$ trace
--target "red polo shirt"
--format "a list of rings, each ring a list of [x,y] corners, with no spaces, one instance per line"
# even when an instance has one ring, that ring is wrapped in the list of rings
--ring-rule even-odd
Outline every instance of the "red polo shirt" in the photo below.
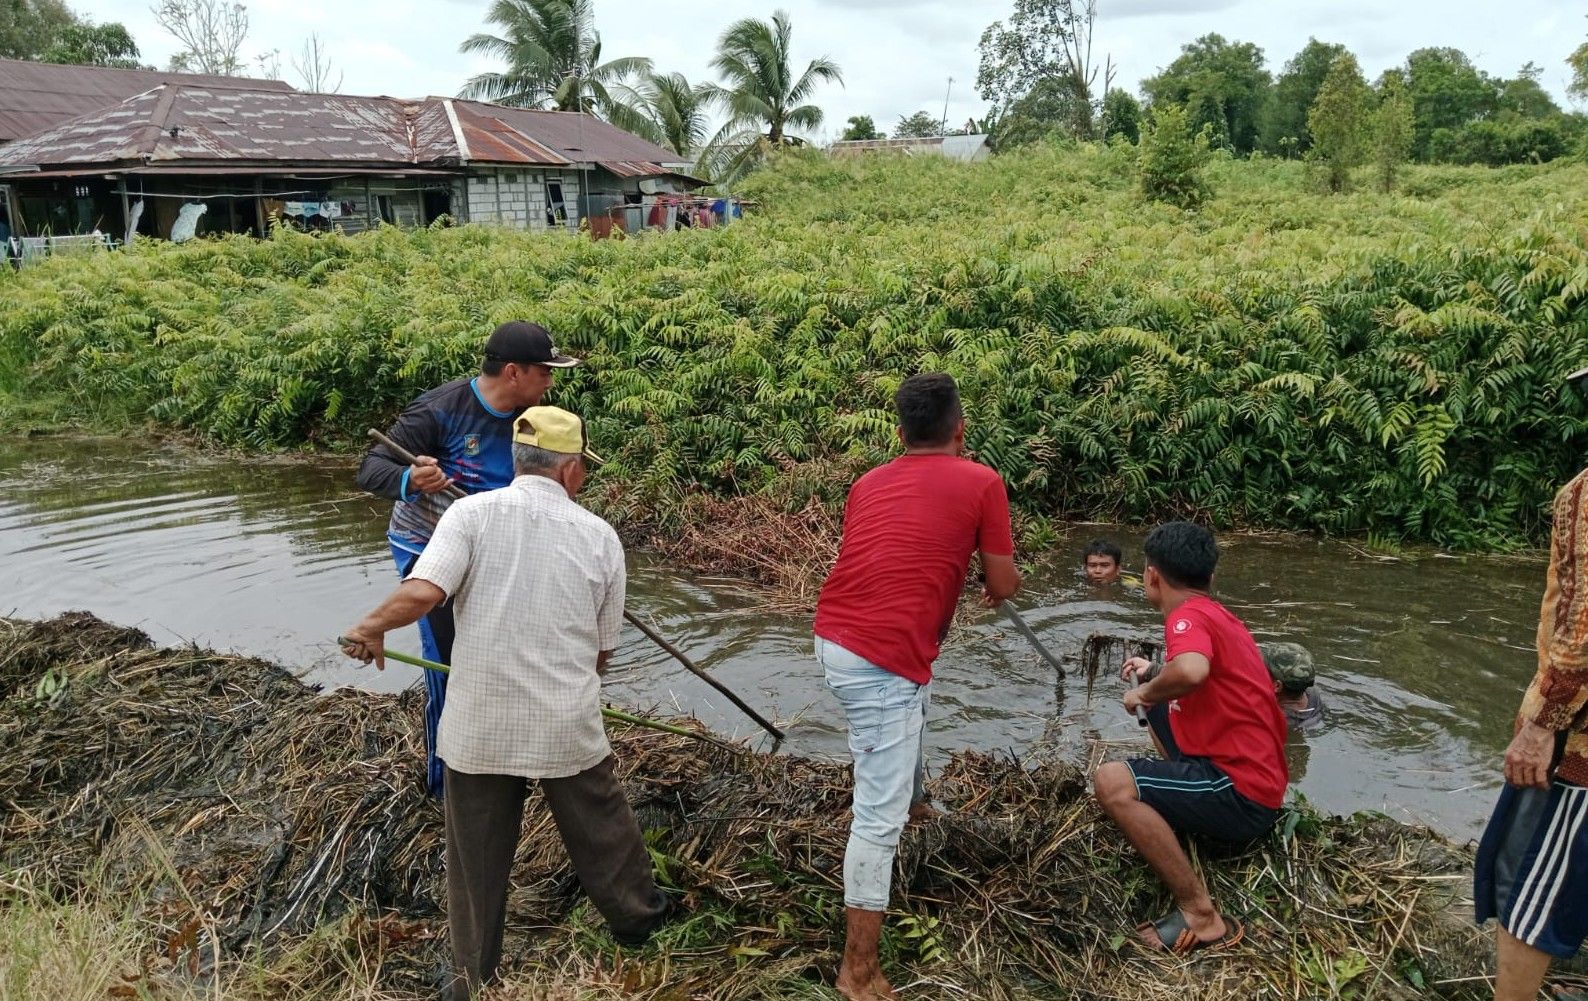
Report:
[[[1248,799],[1276,810],[1282,805],[1288,782],[1288,768],[1284,752],[1287,725],[1259,650],[1245,626],[1221,604],[1200,594],[1170,612],[1165,621],[1165,661],[1188,652],[1201,653],[1212,665],[1204,683],[1170,704],[1169,719],[1175,741],[1183,755],[1208,758],[1230,778],[1238,792]]]
[[[1007,496],[1001,477],[991,468],[953,455],[904,455],[863,475],[849,491],[839,557],[819,596],[814,627],[815,634],[917,684],[926,684],[961,593],[972,554],[1013,555],[1013,546]]]

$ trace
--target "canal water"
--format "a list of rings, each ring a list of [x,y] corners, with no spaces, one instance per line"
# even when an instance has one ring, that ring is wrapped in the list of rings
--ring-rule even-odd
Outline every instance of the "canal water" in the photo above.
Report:
[[[397,582],[383,538],[389,505],[360,493],[353,484],[354,460],[244,457],[105,439],[44,438],[0,443],[0,553],[4,559],[0,614],[38,618],[77,608],[147,632],[162,644],[187,642],[279,661],[313,684],[391,691],[416,683],[418,671],[394,664],[382,674],[340,656],[333,638],[383,597]],[[1314,652],[1329,713],[1325,728],[1291,740],[1292,781],[1299,794],[1331,813],[1375,810],[1464,839],[1477,835],[1494,796],[1517,702],[1534,669],[1533,636],[1545,572],[1542,557],[1452,557],[1428,552],[1384,560],[1348,544],[1299,538],[1225,534],[1216,595],[1262,638],[1298,641]],[[1113,673],[1091,681],[1075,669],[1061,682],[1002,619],[982,610],[963,617],[937,667],[927,745],[935,761],[961,746],[1025,755],[1053,744],[1082,761],[1102,743],[1136,748],[1145,738],[1117,703],[1122,686]],[[786,721],[788,752],[843,757],[843,725],[812,658],[808,617],[761,613],[754,594],[690,576],[636,551],[630,554],[630,607],[768,717]],[[1139,570],[1140,531],[1076,525],[1043,561],[1017,602],[1049,647],[1073,660],[1092,632],[1155,639],[1162,627],[1137,590],[1090,590],[1075,573],[1080,549],[1092,535],[1107,534],[1125,545],[1128,567]],[[610,702],[643,711],[693,714],[722,732],[753,738],[759,731],[718,694],[628,628],[606,685]],[[418,653],[416,630],[390,636],[391,645]]]

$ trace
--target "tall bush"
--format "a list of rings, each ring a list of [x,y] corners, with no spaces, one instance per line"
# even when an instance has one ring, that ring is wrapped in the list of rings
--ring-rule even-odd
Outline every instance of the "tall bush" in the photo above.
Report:
[[[1165,202],[1183,209],[1196,208],[1212,195],[1212,191],[1203,174],[1209,158],[1208,142],[1204,133],[1194,137],[1190,135],[1186,111],[1177,104],[1154,107],[1151,124],[1142,137],[1139,161],[1142,193],[1149,199]]]

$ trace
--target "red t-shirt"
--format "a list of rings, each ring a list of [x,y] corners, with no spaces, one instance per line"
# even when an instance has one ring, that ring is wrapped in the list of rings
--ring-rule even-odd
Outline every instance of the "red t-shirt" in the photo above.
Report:
[[[815,634],[918,684],[926,684],[961,593],[972,554],[979,549],[990,556],[1014,554],[1007,496],[1001,477],[990,468],[957,456],[933,454],[902,456],[863,475],[849,491],[839,557],[819,596],[814,627]]]
[[[1165,662],[1185,653],[1200,653],[1208,659],[1212,668],[1202,685],[1170,704],[1169,718],[1174,739],[1184,755],[1208,758],[1232,780],[1237,791],[1250,800],[1274,809],[1281,807],[1289,780],[1284,749],[1288,727],[1257,645],[1244,625],[1222,605],[1206,596],[1193,597],[1168,615],[1165,624]]]

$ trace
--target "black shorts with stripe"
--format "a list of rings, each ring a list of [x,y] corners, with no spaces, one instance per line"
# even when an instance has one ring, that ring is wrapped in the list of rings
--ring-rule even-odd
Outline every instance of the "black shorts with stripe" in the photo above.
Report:
[[[1565,959],[1574,955],[1588,936],[1588,830],[1588,788],[1556,780],[1547,789],[1504,787],[1479,846],[1474,875],[1475,917],[1480,925],[1492,917],[1516,939],[1545,953]]]
[[[1232,779],[1208,759],[1182,755],[1168,726],[1167,713],[1162,705],[1149,712],[1149,722],[1167,758],[1138,758],[1125,761],[1134,778],[1139,800],[1157,811],[1177,833],[1196,835],[1234,844],[1242,844],[1264,836],[1273,828],[1281,812],[1250,800],[1235,789]]]

